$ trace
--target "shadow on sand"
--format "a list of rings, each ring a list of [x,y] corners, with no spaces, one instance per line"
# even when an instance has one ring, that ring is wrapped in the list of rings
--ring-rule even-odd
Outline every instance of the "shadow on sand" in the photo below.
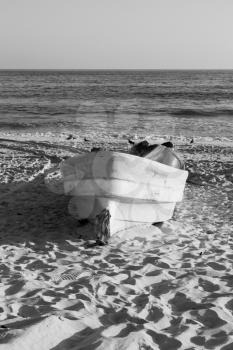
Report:
[[[44,181],[44,175],[41,174],[31,182],[27,183],[25,182],[15,185],[0,183],[0,190],[2,194],[0,200],[0,243],[2,246],[8,244],[13,245],[26,244],[29,242],[34,245],[34,249],[44,249],[45,243],[50,241],[59,245],[64,249],[64,245],[67,239],[71,239],[77,241],[81,238],[85,238],[82,234],[83,228],[91,234],[86,237],[86,239],[92,239],[93,233],[93,227],[90,225],[79,226],[77,219],[71,216],[68,209],[69,205],[70,197],[63,194],[57,194],[50,190]],[[86,228],[83,226],[89,226]]]

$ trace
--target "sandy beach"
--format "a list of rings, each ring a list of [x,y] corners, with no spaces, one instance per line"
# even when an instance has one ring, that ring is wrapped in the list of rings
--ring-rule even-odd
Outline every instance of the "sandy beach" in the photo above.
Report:
[[[190,145],[190,138],[180,136],[173,139],[176,149],[184,158],[189,175],[183,201],[178,204],[172,220],[156,226],[143,226],[116,233],[105,247],[91,246],[94,238],[93,227],[89,224],[79,227],[71,197],[63,195],[63,183],[58,164],[67,157],[89,151],[94,147],[123,151],[128,149],[127,135],[86,134],[76,133],[69,137],[69,133],[37,132],[24,132],[6,131],[0,133],[1,180],[0,217],[0,255],[1,259],[0,312],[0,349],[48,350],[95,349],[172,349],[214,349],[229,350],[233,348],[233,262],[232,213],[233,186],[232,139],[196,138],[194,143]],[[163,135],[154,135],[154,140],[170,138]]]

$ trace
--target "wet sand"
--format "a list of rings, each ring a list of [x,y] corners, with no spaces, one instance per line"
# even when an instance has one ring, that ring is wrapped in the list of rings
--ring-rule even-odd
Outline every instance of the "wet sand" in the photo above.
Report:
[[[190,145],[190,139],[180,136],[173,139],[176,149],[186,161],[186,167],[190,174],[182,203],[178,203],[172,221],[156,226],[144,226],[118,233],[112,237],[108,246],[102,247],[92,246],[94,235],[92,225],[79,226],[72,205],[72,198],[64,195],[62,179],[58,165],[64,158],[80,153],[90,151],[93,146],[126,152],[129,146],[127,139],[130,135],[78,134],[44,132],[18,133],[11,131],[0,134],[1,179],[0,216],[0,255],[1,259],[0,314],[0,349],[77,349],[216,349],[229,350],[233,348],[233,228],[232,214],[233,210],[233,142],[227,139],[197,138]],[[154,139],[170,139],[160,135]]]

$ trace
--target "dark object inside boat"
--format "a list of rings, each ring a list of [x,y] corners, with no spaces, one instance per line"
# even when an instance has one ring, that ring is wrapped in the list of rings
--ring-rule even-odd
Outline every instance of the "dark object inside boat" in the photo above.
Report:
[[[146,158],[152,160],[180,169],[184,169],[184,163],[173,150],[173,146],[172,142],[168,141],[161,144],[154,144],[150,145],[148,141],[145,140],[133,145],[130,152],[131,154]]]

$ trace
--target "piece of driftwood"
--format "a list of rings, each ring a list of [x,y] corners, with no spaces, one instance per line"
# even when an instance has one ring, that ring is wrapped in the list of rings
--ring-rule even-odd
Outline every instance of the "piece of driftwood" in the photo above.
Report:
[[[110,237],[110,217],[111,217],[110,213],[108,209],[104,209],[96,216],[94,224],[95,224],[95,230],[96,240],[97,244],[102,245],[103,245],[107,244]]]

